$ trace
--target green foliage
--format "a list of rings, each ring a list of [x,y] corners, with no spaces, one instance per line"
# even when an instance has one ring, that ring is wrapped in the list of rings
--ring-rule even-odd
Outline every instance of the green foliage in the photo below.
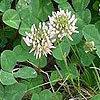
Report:
[[[34,24],[39,25],[37,24],[41,21],[45,21],[47,18],[49,14],[50,16],[51,11],[53,10],[53,6],[51,1],[50,0],[46,0],[45,2],[42,0],[30,0],[30,1],[27,5],[27,1],[23,0],[20,0],[18,3],[16,8],[20,15],[22,20],[19,31],[20,34],[25,36],[26,34],[25,33],[26,31],[30,31],[30,29],[33,23]]]
[[[41,61],[41,66],[40,67],[42,68],[46,66],[47,64],[47,60],[45,56],[42,56],[40,61],[40,59],[36,59],[36,58],[32,52],[29,56],[29,61],[38,67],[39,67]]]
[[[40,85],[44,82],[43,81],[42,75],[37,75],[37,77],[32,79],[27,79],[25,82],[25,80],[21,83],[24,83],[27,87],[31,94],[32,92],[33,94],[36,93],[40,93],[41,89],[42,88],[38,85]]]
[[[93,5],[93,9],[96,11],[100,10],[99,9],[99,4],[100,2],[96,0]]]
[[[54,93],[52,93],[48,90],[44,90],[40,92],[39,95],[35,93],[33,94],[31,100],[62,100],[62,96],[60,92]]]
[[[52,0],[44,0],[46,1],[42,0],[39,0],[39,2],[41,5],[39,7],[38,18],[42,21],[46,21],[44,20],[48,19],[48,15],[50,15],[53,9],[53,5],[51,1]],[[33,1],[33,3],[34,3],[34,2]],[[33,6],[33,5],[32,4],[32,6]],[[36,5],[35,4],[35,6],[36,6]],[[35,12],[36,12],[36,11],[35,10]]]
[[[61,80],[62,77],[60,76],[59,72],[55,71],[54,70],[51,74],[50,79],[50,81],[54,81],[57,80],[57,81]],[[51,83],[54,85],[57,83],[55,82]]]
[[[17,83],[19,84],[15,84],[8,86],[5,87],[5,94],[3,99],[6,100],[21,100],[25,93],[25,92],[27,89],[26,85],[25,85],[21,83]]]
[[[0,82],[0,100],[2,100],[4,96],[4,88]]]
[[[32,96],[31,100],[39,100],[39,95],[35,93],[32,95]]]
[[[40,100],[51,100],[52,96],[52,93],[48,90],[44,90],[40,92]]]
[[[84,49],[85,48],[79,48],[79,51],[78,49],[80,58],[82,64],[85,66],[89,66],[93,61],[95,57],[95,56],[90,53],[86,53]]]
[[[75,45],[79,43],[80,43],[81,39],[82,41],[83,35],[81,31],[78,35],[77,33],[72,35],[73,41],[70,41],[71,45]],[[78,37],[78,38],[77,39],[77,37]]]
[[[13,9],[9,9],[6,11],[5,12],[3,15],[3,22],[9,26],[13,28],[18,29],[20,24],[20,17],[17,11]]]
[[[23,49],[21,45],[17,45],[13,50],[14,54],[15,53],[17,61],[19,62],[23,62],[27,60],[28,58],[28,52]]]
[[[1,12],[5,12],[7,10],[11,8],[11,4],[13,0],[2,0],[0,3],[0,10]]]
[[[99,57],[100,55],[100,51],[99,53],[100,48],[99,50],[100,46],[99,48],[100,39],[100,35],[98,29],[94,26],[96,25],[88,25],[83,28],[84,37],[85,37],[87,41],[93,41],[97,50],[97,52],[96,52]],[[95,33],[95,34],[94,35],[94,33]]]
[[[73,13],[75,13],[71,5],[67,2],[63,3],[60,3],[58,7],[60,8],[58,9],[62,8],[61,9],[67,10],[67,9]]]
[[[70,44],[69,40],[65,38],[65,40],[60,43],[59,42],[56,48],[56,49],[53,50],[53,55],[56,59],[61,60],[62,60],[67,56],[70,51]]]
[[[68,0],[53,0],[58,3],[63,3],[67,1]]]
[[[72,4],[73,4],[75,10],[77,11],[84,10],[88,5],[90,1],[91,0],[72,0]]]
[[[96,79],[95,78],[94,71],[90,69],[85,69],[83,74],[82,77],[82,78],[87,85],[91,87],[96,84]]]
[[[11,85],[17,82],[14,77],[13,74],[14,73],[10,73],[2,70],[0,71],[0,75],[1,83],[4,85]]]
[[[70,63],[70,64],[66,66],[65,62],[63,61],[58,60],[56,61],[58,65],[61,69],[63,74],[63,77],[66,78],[66,76],[70,75],[73,79],[77,77],[77,72],[75,67],[77,67],[72,63]]]
[[[24,79],[29,78],[36,78],[37,76],[37,75],[36,71],[32,68],[28,67],[23,67],[25,68],[21,68],[16,72],[14,74],[15,77],[19,77]]]
[[[100,94],[96,95],[94,97],[93,96],[91,100],[99,100],[100,98]]]
[[[14,52],[9,50],[4,50],[6,51],[2,52],[1,57],[1,66],[3,70],[11,72],[14,67],[15,67],[16,63],[16,56]]]
[[[82,32],[83,30],[84,36],[86,39],[86,40],[90,41],[94,41],[95,43],[99,43],[100,39],[100,35],[98,31],[95,26],[96,25],[93,25],[89,24],[91,25],[87,25],[83,28]],[[94,33],[95,33],[95,34],[94,35]]]
[[[89,9],[85,9],[85,10],[78,12],[78,14],[83,21],[87,24],[89,24],[91,21],[91,13]]]
[[[63,97],[61,93],[59,92],[55,92],[57,93],[54,93],[52,97],[53,99],[54,100],[63,100]]]

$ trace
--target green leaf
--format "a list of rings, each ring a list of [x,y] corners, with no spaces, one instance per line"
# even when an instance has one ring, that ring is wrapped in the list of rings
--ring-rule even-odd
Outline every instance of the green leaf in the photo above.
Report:
[[[25,17],[22,21],[20,26],[19,33],[24,36],[26,36],[26,33],[24,32],[31,32],[31,28],[32,24],[34,24],[38,25],[39,21],[37,18],[31,15],[31,16],[26,17],[28,18]],[[26,13],[28,13],[27,11]]]
[[[100,2],[96,0],[93,5],[93,9],[96,11],[99,11],[99,6]]]
[[[20,83],[16,84],[8,86],[5,87],[5,93],[4,100],[22,100],[23,95],[24,97],[25,92],[27,89],[26,85],[22,84],[23,83]]]
[[[53,51],[53,55],[56,59],[61,60],[65,59],[63,58],[67,56],[70,50],[70,43],[68,39],[66,39],[64,40],[56,46],[56,47]]]
[[[78,19],[76,23],[76,27],[77,26],[79,31],[81,32],[83,28],[84,28],[86,24],[82,19],[78,17]]]
[[[98,20],[95,24],[95,25],[98,30],[100,35],[100,20]]]
[[[100,45],[96,45],[96,49],[97,49],[96,53],[100,59]]]
[[[4,88],[0,82],[0,100],[3,100],[4,94]]]
[[[39,67],[39,64],[41,68],[44,68],[47,64],[47,60],[45,56],[42,56],[40,61],[40,59],[36,59],[35,55],[34,57],[34,52],[32,52],[29,56],[29,61],[34,64],[38,67]],[[41,61],[41,66],[40,64]]]
[[[23,49],[21,45],[17,45],[13,50],[14,54],[15,53],[17,61],[19,62],[23,62],[27,60],[28,58],[29,53],[25,50]]]
[[[96,26],[95,25],[88,25],[83,28],[82,32],[84,33],[84,36],[87,41],[94,41],[94,44],[97,50],[96,52],[97,54],[100,57],[100,51],[99,50],[100,49],[100,34],[97,28],[100,28],[98,26],[99,25],[99,22],[98,23],[96,23]],[[96,28],[97,27],[97,28]]]
[[[94,70],[89,69],[91,68],[87,68],[83,70],[85,71],[84,72],[81,77],[83,81],[83,83],[89,85],[87,86],[92,87],[96,84],[97,84],[97,81],[95,77],[95,73]]]
[[[6,38],[11,39],[15,38],[16,33],[14,29],[10,27],[5,27],[4,30],[4,34]]]
[[[23,10],[24,9],[29,7],[30,1],[33,1],[31,0],[26,0],[28,1],[23,0],[19,0],[16,6],[16,10],[19,12]]]
[[[76,44],[80,43],[81,39],[82,41],[83,35],[81,31],[78,33],[76,33],[72,34],[72,39],[74,40],[69,42],[73,45],[77,45]]]
[[[67,1],[68,0],[53,0],[58,3],[63,3]]]
[[[16,10],[12,9],[8,9],[10,10],[5,11],[3,15],[3,22],[9,26],[13,28],[18,29],[20,24],[20,17]]]
[[[38,85],[41,85],[43,83],[43,79],[42,75],[37,75],[37,77],[32,79],[27,79],[27,81],[23,81],[24,84],[26,84],[28,89],[31,89],[29,92],[33,94],[36,93],[40,93],[41,89],[42,88]]]
[[[61,77],[58,72],[59,71],[52,71],[50,78],[50,81],[54,81],[57,80],[55,81],[59,80],[58,81],[62,78]],[[57,83],[55,82],[51,83],[54,85]]]
[[[34,24],[39,25],[37,24],[41,21],[44,21],[48,19],[48,15],[50,15],[53,9],[53,5],[51,1],[52,0],[44,0],[46,1],[40,0],[30,0],[29,4],[28,1],[22,0],[18,2],[17,6],[17,10],[19,13],[21,17],[22,21],[19,31],[20,34],[25,36],[26,34],[25,33],[26,31],[30,32],[32,24]],[[28,2],[28,6],[27,4]]]
[[[24,50],[28,51],[29,54],[29,50],[30,51],[32,47],[27,46],[27,45],[24,41],[22,37],[21,41],[21,45]]]
[[[26,21],[22,20],[21,25],[19,30],[19,34],[24,35],[22,36],[26,36],[26,33],[24,32],[30,32],[32,24],[30,25],[28,25],[28,22],[30,21],[24,22]]]
[[[45,90],[41,92],[44,93],[44,91],[45,91],[45,94],[43,94],[41,97],[39,94],[33,93],[31,100],[40,100],[40,98],[42,98],[41,100],[44,100],[45,97],[45,100],[62,100],[63,97],[62,97],[62,94],[60,92],[54,93],[52,95],[51,92],[49,90]],[[50,97],[47,99],[47,95],[50,95]],[[48,93],[46,96],[46,93]],[[42,96],[44,97],[43,99]],[[41,94],[41,93],[40,93]],[[51,95],[50,94],[51,94]],[[44,96],[43,95],[44,95]]]
[[[78,77],[77,69],[75,65],[72,63],[71,62],[68,66],[69,72],[72,78],[75,79],[77,77]]]
[[[93,96],[90,100],[100,100],[100,94],[96,94],[98,95]]]
[[[0,79],[2,84],[5,85],[11,85],[17,82],[14,77],[12,73],[6,72],[2,70],[1,69],[0,75]]]
[[[53,5],[51,1],[52,0],[38,0],[40,1],[39,5],[40,4],[39,8],[38,17],[41,21],[44,21],[48,19],[48,15],[50,15],[54,8],[53,9]]]
[[[7,38],[2,38],[1,36],[0,41],[1,41],[0,44],[0,48],[4,48],[5,47],[7,42],[8,42]]]
[[[56,60],[57,65],[61,68],[63,77],[66,78],[66,76],[70,74],[72,78],[76,78],[77,76],[77,71],[76,66],[72,63],[68,64],[67,68],[65,64],[66,63],[62,60],[63,61],[59,60]]]
[[[39,5],[39,0],[25,0],[27,1],[23,0],[19,0],[17,4],[16,9],[19,13],[22,19],[27,18],[30,16],[32,16],[37,17],[38,13],[36,12],[39,12],[39,8],[40,4]],[[27,13],[28,13],[28,14],[27,15]]]
[[[66,65],[64,60],[58,60],[56,59],[57,66],[58,65],[61,69],[63,71],[67,71],[69,69],[67,68],[68,66],[66,68]]]
[[[52,93],[50,91],[45,89],[46,90],[41,91],[39,95],[40,95],[40,100],[52,100]]]
[[[72,3],[76,11],[84,10],[88,5],[90,1],[91,0],[72,0]]]
[[[57,93],[53,93],[52,100],[62,100],[63,98],[62,94],[59,92],[55,92]]]
[[[39,95],[35,93],[33,93],[31,100],[40,100],[39,97]]]
[[[28,32],[32,31],[31,30],[32,23],[33,24],[39,25],[38,24],[40,21],[39,17],[38,19],[39,5],[39,0],[25,0],[27,1],[23,0],[19,0],[17,4],[16,9],[21,17],[22,21],[20,26],[19,33],[24,36],[27,34],[25,34],[26,30]]]
[[[2,0],[0,3],[0,10],[1,12],[5,12],[7,10],[11,8],[11,4],[13,0]]]
[[[29,67],[23,67],[25,68],[20,68],[16,73],[15,71],[14,75],[17,79],[18,77],[21,78],[25,79],[30,78],[36,78],[37,77],[37,73],[33,68]]]
[[[91,22],[91,13],[89,9],[84,9],[86,10],[80,11],[79,10],[78,14],[82,20],[84,20],[85,23],[88,24]]]
[[[15,67],[16,63],[16,57],[14,52],[9,50],[6,50],[2,52],[1,57],[1,66],[3,70],[11,72],[14,67]]]
[[[32,9],[32,12],[34,14],[35,17],[38,14],[37,12],[39,12],[39,8],[42,5],[43,2],[41,3],[40,3],[42,0],[32,0],[30,1],[30,6],[29,7],[30,7],[30,9]],[[46,0],[47,2],[48,0]],[[44,2],[45,2],[45,1]]]
[[[90,53],[86,53],[84,49],[83,48],[79,48],[78,51],[81,61],[81,63],[85,66],[89,66],[92,62],[94,60],[95,56]]]
[[[69,9],[67,10],[73,12],[71,13],[75,13],[75,12],[72,7],[68,2],[63,2],[65,3],[60,3],[58,7],[60,10],[60,8],[64,10],[65,10]]]
[[[96,29],[95,25],[89,24],[91,25],[86,25],[83,29],[82,31],[86,40],[89,41],[93,41],[98,44],[99,42],[100,44],[100,35],[97,28]]]

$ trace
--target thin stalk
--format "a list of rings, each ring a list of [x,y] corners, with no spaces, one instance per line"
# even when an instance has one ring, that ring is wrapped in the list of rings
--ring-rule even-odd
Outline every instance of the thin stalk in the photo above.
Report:
[[[58,45],[62,56],[65,63],[66,68],[69,73],[67,62],[66,59],[66,56],[64,56],[62,49],[58,40],[57,41]]]
[[[41,68],[42,58],[42,56],[39,61],[38,71],[40,72]]]
[[[42,70],[39,70],[43,73],[46,74],[49,81],[50,83],[50,79],[48,73]],[[53,94],[55,92],[53,87],[51,83],[50,84]]]
[[[64,56],[62,49],[58,40],[57,41],[58,45],[62,56],[65,63],[66,68],[69,74],[68,64],[67,66],[66,56]],[[68,86],[67,84],[67,89],[70,96],[73,97]],[[62,77],[63,79],[63,76]],[[67,83],[67,82],[66,81],[66,83]]]
[[[92,62],[93,66],[97,76],[97,84],[100,91],[100,79],[99,74],[93,61]]]
[[[49,84],[57,82],[61,80],[60,78],[59,80],[55,80],[48,82],[38,85],[25,91],[26,92],[30,91],[39,87]]]
[[[28,61],[30,63],[34,66],[39,69],[39,72],[41,72],[45,74],[46,74],[47,77],[50,83],[50,79],[48,73],[44,71],[40,68],[41,64],[41,60],[38,68],[35,64],[34,64]],[[55,92],[51,83],[50,84],[52,91],[53,92]]]

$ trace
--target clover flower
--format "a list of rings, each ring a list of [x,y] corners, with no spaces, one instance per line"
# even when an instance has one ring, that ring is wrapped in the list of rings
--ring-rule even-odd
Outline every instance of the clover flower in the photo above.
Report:
[[[49,23],[50,39],[51,38],[53,42],[55,42],[57,38],[61,40],[62,40],[64,36],[69,36],[67,37],[71,40],[73,40],[71,37],[72,33],[78,33],[77,29],[76,31],[77,27],[75,25],[77,21],[77,18],[75,18],[75,15],[71,15],[71,10],[69,13],[67,9],[66,11],[60,9],[60,11],[54,12],[52,12],[52,16],[51,17],[49,16],[48,15],[49,19],[50,22]]]
[[[96,50],[94,43],[94,41],[89,41],[91,42],[87,41],[86,40],[84,47],[86,53],[91,52],[94,50]]]
[[[52,51],[50,50],[53,48],[55,48],[50,40],[48,31],[48,27],[46,26],[44,22],[43,21],[43,25],[40,21],[39,26],[40,27],[36,28],[35,24],[33,24],[31,29],[31,33],[26,32],[26,37],[23,38],[25,42],[27,45],[28,46],[32,46],[32,48],[29,53],[33,52],[34,50],[34,56],[35,54],[36,58],[41,58],[42,55],[45,55],[47,58],[47,54],[50,54],[50,56]]]

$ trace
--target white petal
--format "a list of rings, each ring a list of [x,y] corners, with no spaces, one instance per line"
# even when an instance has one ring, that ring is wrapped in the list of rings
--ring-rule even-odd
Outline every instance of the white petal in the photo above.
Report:
[[[40,30],[42,27],[42,23],[40,21],[39,26]]]
[[[27,46],[31,46],[31,44],[28,36],[25,37],[27,38],[23,37],[24,42],[27,44]]]
[[[69,23],[72,23],[75,19],[75,15],[73,15],[69,21]]]
[[[34,48],[33,48],[28,52],[30,53],[34,51]]]

